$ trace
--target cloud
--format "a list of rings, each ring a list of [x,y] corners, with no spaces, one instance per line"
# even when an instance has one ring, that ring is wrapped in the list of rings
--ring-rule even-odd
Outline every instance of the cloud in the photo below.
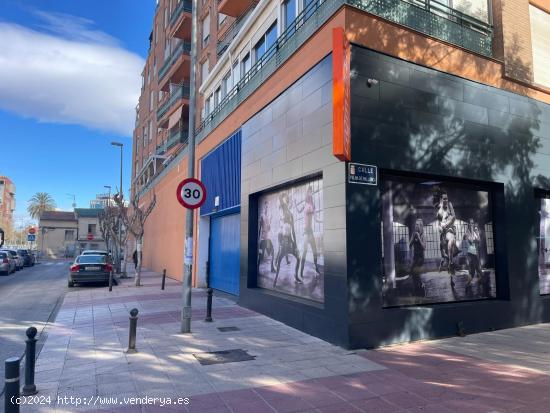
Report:
[[[58,13],[34,12],[43,22],[39,31],[11,23],[0,22],[0,104],[0,108],[23,116],[37,119],[44,122],[75,124],[103,131],[127,136],[131,135],[135,120],[135,107],[138,101],[141,85],[141,72],[145,61],[140,56],[124,49],[117,40],[105,33],[94,29],[90,20]]]

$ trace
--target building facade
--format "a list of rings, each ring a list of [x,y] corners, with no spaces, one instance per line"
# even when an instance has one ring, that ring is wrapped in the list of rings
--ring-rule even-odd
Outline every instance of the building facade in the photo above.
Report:
[[[550,320],[550,257],[546,244],[550,238],[550,80],[547,75],[550,52],[550,3],[546,0],[481,1],[363,0],[211,1],[199,2],[197,89],[196,169],[207,190],[207,201],[195,215],[194,282],[234,294],[243,305],[342,346],[357,348],[521,325]],[[183,270],[184,212],[176,201],[175,189],[187,172],[187,148],[183,143],[134,189],[145,199],[155,193],[158,203],[145,227],[144,264],[181,280]],[[166,6],[161,0],[155,20]]]
[[[13,229],[13,215],[16,205],[15,197],[16,191],[15,186],[9,178],[4,176],[0,176],[0,245],[2,245],[8,232]]]
[[[40,216],[39,223],[40,241],[38,247],[41,252],[42,256],[52,258],[62,258],[73,257],[79,254],[84,250],[88,249],[99,250],[106,250],[106,245],[99,227],[99,215],[102,209],[86,208],[77,208],[73,211],[46,211]]]

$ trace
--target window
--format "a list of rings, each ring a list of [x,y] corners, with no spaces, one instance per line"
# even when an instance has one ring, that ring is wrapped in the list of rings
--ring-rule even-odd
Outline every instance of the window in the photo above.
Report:
[[[550,38],[549,34],[550,20],[550,14],[532,5],[529,5],[531,26],[531,33],[533,56],[533,62],[534,82],[545,86],[550,87],[550,70],[548,70],[550,63]]]
[[[166,28],[168,24],[168,8],[165,8],[164,11],[164,28]]]
[[[156,56],[154,56],[153,68],[153,72],[156,76],[157,72],[157,65]]]
[[[221,96],[222,94],[221,89],[221,85],[215,90],[214,95],[214,107],[217,107],[221,101],[222,97]]]
[[[292,24],[296,18],[297,12],[297,4],[296,0],[286,0],[283,4],[283,30],[287,30]],[[295,30],[293,29],[288,32],[292,32]]]
[[[91,234],[95,234],[96,232],[96,224],[88,224],[88,233]]]
[[[251,67],[251,62],[250,55],[249,53],[242,59],[241,64],[241,76],[239,77],[243,78],[248,71],[249,71]]]
[[[165,38],[164,53],[164,60],[167,61],[171,53],[170,46],[170,41],[168,37]]]
[[[218,13],[218,29],[224,23],[227,17],[228,16],[222,13]]]
[[[144,125],[142,128],[143,146],[144,147],[148,146],[147,145],[147,141],[148,141],[147,137],[147,133],[148,131],[146,127]]]
[[[239,81],[240,79],[239,61],[235,61],[233,64],[232,71],[232,87],[235,87]]]
[[[209,42],[210,30],[210,15],[208,14],[206,18],[202,21],[202,46],[205,47],[207,46]]]
[[[151,121],[151,120],[148,121],[149,135],[149,140],[150,142],[153,138],[153,125]]]
[[[142,82],[141,87],[143,89],[145,85],[145,75],[146,74],[142,73],[141,78],[142,78]]]
[[[74,241],[74,230],[65,230],[65,241]]]
[[[152,111],[153,109],[154,93],[154,91],[151,91],[150,94],[149,106],[149,110]]]
[[[491,190],[484,186],[445,181],[438,178],[429,179],[386,175],[381,180],[382,252],[383,273],[382,282],[383,304],[386,307],[496,298],[494,227]]]
[[[539,285],[539,290],[540,294],[550,294],[550,194],[545,193],[538,199],[539,211],[539,228],[537,241],[538,249],[538,263]]]
[[[259,41],[256,44],[254,48],[255,56],[255,62],[258,62],[266,53],[273,45],[277,39],[277,21],[275,21],[269,28]]]
[[[230,71],[226,73],[227,74],[223,77],[222,84],[222,97],[225,97],[230,92],[232,87],[231,82],[231,71]]]
[[[209,62],[208,60],[201,64],[201,84],[204,83],[204,82],[208,76],[209,72]]]
[[[206,99],[205,106],[205,114],[206,116],[210,115],[212,108],[213,95],[211,95]]]

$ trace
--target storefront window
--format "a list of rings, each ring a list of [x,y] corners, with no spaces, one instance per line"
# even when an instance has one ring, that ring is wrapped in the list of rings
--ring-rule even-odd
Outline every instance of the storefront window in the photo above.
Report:
[[[382,181],[382,203],[383,281],[383,306],[396,306],[474,300],[496,297],[494,243],[491,195],[489,191],[475,186],[415,178],[387,177]]]
[[[538,247],[539,257],[538,262],[539,284],[540,294],[550,294],[550,198],[540,198],[540,205],[539,215],[540,219],[540,227]]]
[[[323,202],[322,177],[262,195],[258,199],[258,227],[257,286],[320,302],[324,302],[324,266],[323,243]]]

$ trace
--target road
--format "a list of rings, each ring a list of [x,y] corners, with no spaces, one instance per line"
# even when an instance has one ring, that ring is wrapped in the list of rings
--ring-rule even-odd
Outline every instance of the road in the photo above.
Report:
[[[30,326],[35,326],[40,332],[54,311],[57,303],[61,301],[67,290],[67,274],[69,263],[64,261],[46,261],[31,267],[25,268],[8,276],[0,275],[0,376],[1,380],[0,391],[3,386],[4,368],[4,360],[9,357],[21,355],[25,347],[25,331]]]

